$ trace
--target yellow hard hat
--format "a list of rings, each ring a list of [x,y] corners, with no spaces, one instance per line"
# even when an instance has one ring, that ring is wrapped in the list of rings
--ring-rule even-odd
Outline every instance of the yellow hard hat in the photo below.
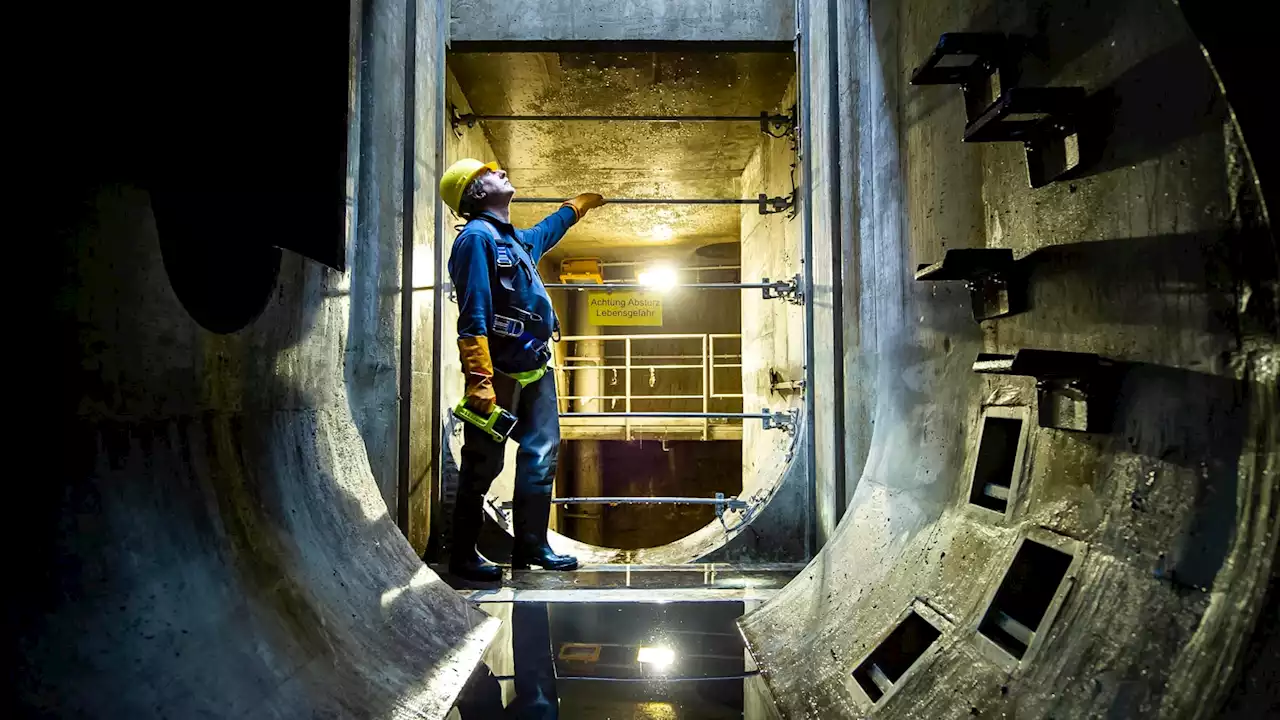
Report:
[[[443,174],[440,181],[440,188],[441,196],[447,206],[455,212],[459,214],[459,205],[464,192],[468,185],[485,170],[492,171],[499,171],[499,166],[496,162],[484,163],[471,157],[455,161]]]

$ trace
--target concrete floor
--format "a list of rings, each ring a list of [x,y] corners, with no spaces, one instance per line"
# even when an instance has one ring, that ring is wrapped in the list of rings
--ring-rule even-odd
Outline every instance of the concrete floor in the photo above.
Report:
[[[1277,257],[1255,115],[1231,113],[1230,47],[1211,73],[1192,28],[1170,2],[821,2],[801,1],[801,100],[810,130],[805,164],[810,324],[817,339],[808,366],[819,554],[786,587],[720,599],[746,603],[740,625],[762,681],[744,693],[782,717],[1259,718],[1275,713],[1280,640],[1275,562],[1280,533]],[[14,473],[7,616],[15,639],[17,717],[444,718],[501,627],[421,563],[404,534],[423,476],[409,477],[406,364],[432,315],[415,315],[413,248],[434,257],[436,134],[443,134],[436,98],[448,22],[438,8],[417,7],[416,34],[406,35],[405,5],[375,0],[358,6],[342,59],[358,86],[295,83],[318,13],[266,14],[251,37],[231,10],[216,8],[177,44],[163,6],[83,16],[63,35],[73,71],[59,70],[29,105],[49,113],[35,203],[16,208],[44,226],[31,244],[51,257],[19,268],[37,275],[38,331],[19,349],[29,371],[14,379],[43,393],[14,424],[36,431],[12,446],[33,471]],[[907,86],[906,79],[944,31],[998,31],[1043,40],[1024,61],[1026,83],[1083,86],[1111,120],[1089,165],[1070,180],[1030,190],[1019,144],[960,144],[964,113],[956,88]],[[1105,431],[1082,433],[1042,427],[1033,379],[973,373],[976,356],[1030,348],[1097,353],[1124,371],[1099,403],[1113,416]],[[1023,313],[975,323],[963,284],[914,281],[914,271],[956,248],[1010,248],[1029,300]],[[987,417],[1022,417],[1005,513],[970,503]],[[347,221],[337,258],[327,236],[292,222],[313,212]],[[348,160],[341,178],[295,162],[321,147]],[[202,82],[172,83],[175,70]],[[693,12],[680,23],[714,22]]]

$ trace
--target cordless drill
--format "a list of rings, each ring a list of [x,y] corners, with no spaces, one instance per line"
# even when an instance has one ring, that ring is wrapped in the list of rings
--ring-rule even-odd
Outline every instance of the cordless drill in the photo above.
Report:
[[[483,415],[471,409],[466,403],[466,397],[453,409],[454,416],[479,428],[487,433],[497,442],[502,442],[506,440],[517,421],[516,416],[496,405],[488,416]]]

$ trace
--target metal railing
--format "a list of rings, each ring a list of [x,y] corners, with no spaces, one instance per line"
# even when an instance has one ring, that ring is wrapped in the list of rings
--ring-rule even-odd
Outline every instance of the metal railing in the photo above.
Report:
[[[571,385],[572,392],[560,396],[561,400],[583,403],[624,403],[625,412],[562,412],[561,417],[611,417],[624,419],[624,438],[631,439],[632,419],[639,417],[698,418],[702,420],[702,438],[709,439],[711,418],[740,420],[747,417],[760,417],[759,413],[711,412],[711,400],[743,399],[742,392],[717,392],[715,377],[717,370],[742,368],[741,352],[717,352],[716,341],[741,340],[741,335],[734,333],[687,334],[590,335],[562,336],[561,343],[590,342],[602,344],[598,355],[568,355],[559,365],[559,369],[568,372],[597,371],[599,388],[606,387],[604,372],[625,373],[622,394],[581,394]],[[656,384],[656,373],[666,371],[698,371],[700,375],[700,391],[696,393],[652,394],[635,392],[633,373],[638,370],[649,370],[651,384]],[[635,344],[654,341],[699,341],[699,353],[659,354],[636,354]],[[666,401],[671,404],[683,401],[700,402],[702,411],[636,412],[634,405],[638,402]],[[606,344],[622,344],[621,365],[618,353],[608,351]],[[637,360],[663,361],[646,363]]]
[[[552,498],[550,503],[562,505],[650,505],[657,504],[713,506],[716,518],[724,524],[727,511],[744,511],[750,507],[748,502],[736,496],[727,496],[722,492],[716,492],[714,497],[693,497],[659,496],[643,497],[629,496]],[[502,511],[510,511],[514,506],[514,501],[502,502],[500,506]],[[579,518],[600,517],[591,515],[571,515]]]

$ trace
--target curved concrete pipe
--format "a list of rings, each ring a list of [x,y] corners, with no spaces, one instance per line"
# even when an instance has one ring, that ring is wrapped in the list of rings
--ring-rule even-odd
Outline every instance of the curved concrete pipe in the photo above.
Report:
[[[814,53],[825,59],[830,37],[839,37],[859,64],[848,96],[836,104],[851,125],[845,180],[864,217],[846,265],[847,376],[862,392],[848,395],[867,424],[870,452],[835,536],[797,579],[740,625],[785,718],[1178,717],[1259,717],[1272,696],[1278,634],[1258,618],[1275,612],[1274,572],[1280,527],[1280,408],[1277,404],[1277,249],[1241,137],[1197,42],[1173,3],[937,3],[935,12],[920,12],[913,3],[840,4],[842,27],[826,29],[825,3],[810,3]],[[1085,86],[1108,128],[1099,157],[1077,177],[1031,190],[1020,143],[961,145],[964,109],[955,87],[910,87],[906,81],[944,32],[963,28],[1033,35],[1047,43],[1047,55],[1025,59],[1024,83]],[[1091,353],[1116,361],[1119,383],[1090,402],[1114,412],[1109,430],[1081,433],[1041,426],[1033,378],[977,374],[971,369],[980,352],[1008,354],[1028,348]],[[954,248],[1011,248],[1027,294],[1026,312],[976,323],[964,283],[915,282],[912,274]],[[987,417],[1021,417],[1024,431],[1007,463],[1013,482],[1004,512],[981,507],[982,484],[970,490]],[[819,101],[814,124],[821,132],[826,101]]]
[[[192,320],[171,289],[147,192],[114,185],[87,197],[64,248],[71,262],[59,288],[64,325],[55,368],[72,370],[60,382],[72,402],[48,444],[49,465],[37,480],[39,504],[23,504],[37,526],[19,542],[32,569],[17,619],[23,657],[18,701],[44,717],[444,717],[498,625],[472,608],[420,562],[391,517],[375,483],[361,430],[352,417],[359,377],[383,354],[370,347],[349,358],[346,351],[376,329],[352,305],[379,303],[399,264],[366,262],[378,249],[358,241],[351,248],[355,269],[344,276],[288,253],[283,255],[278,286],[258,320],[236,335],[212,335]],[[235,264],[222,274],[228,303],[238,291]]]

